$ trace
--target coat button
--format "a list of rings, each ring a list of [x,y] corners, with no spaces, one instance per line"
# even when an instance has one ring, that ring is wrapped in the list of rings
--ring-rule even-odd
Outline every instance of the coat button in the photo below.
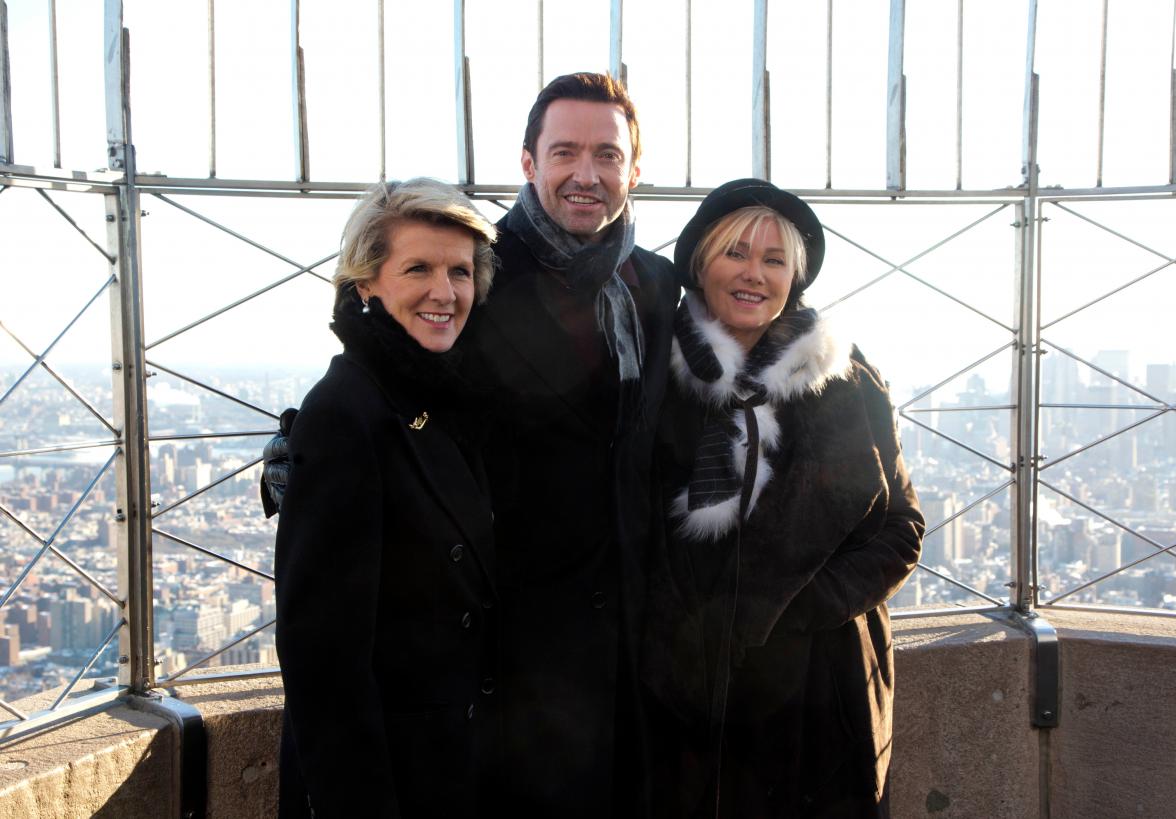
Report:
[[[467,611],[462,615],[461,620],[461,627],[464,629],[469,629],[471,626],[473,621],[472,614]]]
[[[496,689],[496,681],[491,677],[487,677],[482,681],[481,688],[482,693],[488,695],[493,693]]]
[[[463,545],[457,543],[450,551],[450,557],[453,562],[458,562],[462,559],[464,551]]]
[[[468,706],[467,713],[467,719],[472,719],[475,711],[475,707],[473,703]]]
[[[604,608],[606,603],[606,597],[604,593],[599,591],[594,593],[591,598],[591,603],[593,608],[600,609]]]
[[[487,599],[481,603],[483,609],[488,610],[493,608],[494,604],[494,600]]]

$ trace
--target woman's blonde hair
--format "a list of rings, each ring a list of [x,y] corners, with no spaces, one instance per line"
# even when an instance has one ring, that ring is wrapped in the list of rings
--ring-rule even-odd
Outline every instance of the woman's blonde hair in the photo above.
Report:
[[[388,182],[375,185],[358,201],[345,226],[333,281],[337,294],[358,283],[375,279],[380,268],[390,255],[389,228],[401,222],[414,221],[437,225],[458,227],[467,230],[474,239],[474,278],[476,303],[484,302],[493,280],[494,262],[491,246],[498,235],[494,226],[477,211],[469,199],[458,189],[434,179],[420,177],[400,182]]]
[[[735,210],[723,216],[709,227],[695,249],[690,262],[690,276],[696,285],[701,285],[701,275],[717,257],[733,249],[745,231],[751,226],[753,235],[766,221],[772,221],[778,226],[783,243],[787,266],[793,277],[794,293],[804,283],[807,266],[806,246],[802,235],[792,222],[773,209],[763,206],[747,206]]]

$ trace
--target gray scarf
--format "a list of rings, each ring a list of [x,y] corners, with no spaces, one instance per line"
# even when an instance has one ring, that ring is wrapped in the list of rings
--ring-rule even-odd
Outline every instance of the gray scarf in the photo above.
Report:
[[[543,208],[531,183],[522,186],[515,204],[505,217],[506,226],[523,241],[543,266],[563,274],[573,291],[594,296],[597,327],[603,333],[610,356],[617,362],[618,374],[624,388],[626,382],[640,383],[644,353],[643,334],[633,297],[617,272],[635,247],[635,230],[631,203],[627,201],[623,210],[601,243],[588,243],[570,234],[555,222]]]

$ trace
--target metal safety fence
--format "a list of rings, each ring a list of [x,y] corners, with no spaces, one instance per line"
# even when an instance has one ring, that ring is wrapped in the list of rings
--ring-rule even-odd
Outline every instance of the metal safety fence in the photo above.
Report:
[[[302,326],[322,325],[338,229],[364,182],[317,180],[311,174],[313,71],[305,49],[306,15],[324,13],[307,0],[287,4],[292,179],[219,178],[230,121],[217,115],[225,96],[223,7],[202,3],[206,27],[207,175],[173,176],[140,171],[131,126],[132,51],[122,0],[106,0],[101,21],[106,168],[97,172],[64,170],[56,0],[47,0],[50,168],[17,163],[9,4],[0,0],[0,216],[22,230],[3,233],[4,262],[0,325],[17,369],[0,374],[0,659],[5,668],[0,741],[124,696],[212,679],[273,674],[272,523],[263,520],[255,497],[260,452],[283,406],[298,402],[314,375],[272,366],[277,347],[290,347],[314,373],[332,344],[324,332],[304,344]],[[1019,172],[1003,186],[966,188],[965,112],[979,86],[967,80],[968,27],[987,12],[959,0],[939,45],[951,55],[947,185],[909,186],[918,134],[911,128],[907,70],[916,52],[905,0],[893,0],[866,35],[884,46],[877,129],[882,184],[837,185],[843,102],[833,72],[856,10],[837,0],[805,13],[824,72],[811,103],[824,137],[809,145],[812,187],[789,185],[780,171],[793,163],[790,123],[780,51],[769,48],[789,35],[757,0],[739,18],[750,56],[749,104],[736,108],[746,139],[719,172],[702,166],[709,150],[701,72],[716,11],[700,0],[683,0],[677,19],[681,64],[678,126],[651,131],[684,148],[671,185],[643,184],[634,189],[642,245],[669,252],[678,226],[721,175],[774,178],[815,204],[830,242],[825,272],[809,301],[844,324],[892,382],[902,441],[929,523],[923,561],[895,602],[899,615],[961,610],[1033,613],[1055,607],[1116,607],[1162,614],[1176,611],[1176,423],[1176,363],[1156,360],[1141,384],[1126,352],[1164,355],[1163,328],[1149,310],[1172,289],[1173,250],[1166,232],[1176,187],[1176,113],[1167,134],[1168,179],[1158,185],[1104,186],[1109,2],[1094,11],[1101,37],[1093,188],[1041,187],[1038,1],[1016,8],[1024,32],[1017,122]],[[470,53],[480,4],[456,0],[447,14],[453,126],[449,174],[492,215],[510,206],[518,184],[483,181],[496,124],[480,112],[473,82],[490,76]],[[639,94],[657,88],[647,53],[627,46],[648,28],[648,7],[611,0],[596,11],[609,22],[595,68],[611,70]],[[365,10],[375,30],[371,105],[378,119],[369,176],[384,179],[403,159],[394,151],[384,2]],[[558,65],[557,3],[530,2],[538,83],[524,81],[523,105]],[[24,284],[33,265],[44,266],[45,245],[53,247],[53,276],[71,270],[44,307]],[[62,360],[98,362],[107,383],[57,364],[58,352],[85,328],[84,352]],[[1176,112],[1176,71],[1169,56],[1169,109]],[[1082,259],[1097,234],[1110,248]],[[1115,306],[1139,293],[1142,302],[1125,313]],[[138,7],[133,17],[149,28],[153,13]]]

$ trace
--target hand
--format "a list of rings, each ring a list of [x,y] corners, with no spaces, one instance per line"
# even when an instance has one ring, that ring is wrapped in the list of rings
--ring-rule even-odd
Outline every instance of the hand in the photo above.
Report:
[[[279,512],[286,488],[289,474],[288,438],[298,411],[294,408],[288,408],[281,413],[279,420],[279,433],[263,447],[263,470],[261,478],[261,498],[264,512],[268,519]]]

